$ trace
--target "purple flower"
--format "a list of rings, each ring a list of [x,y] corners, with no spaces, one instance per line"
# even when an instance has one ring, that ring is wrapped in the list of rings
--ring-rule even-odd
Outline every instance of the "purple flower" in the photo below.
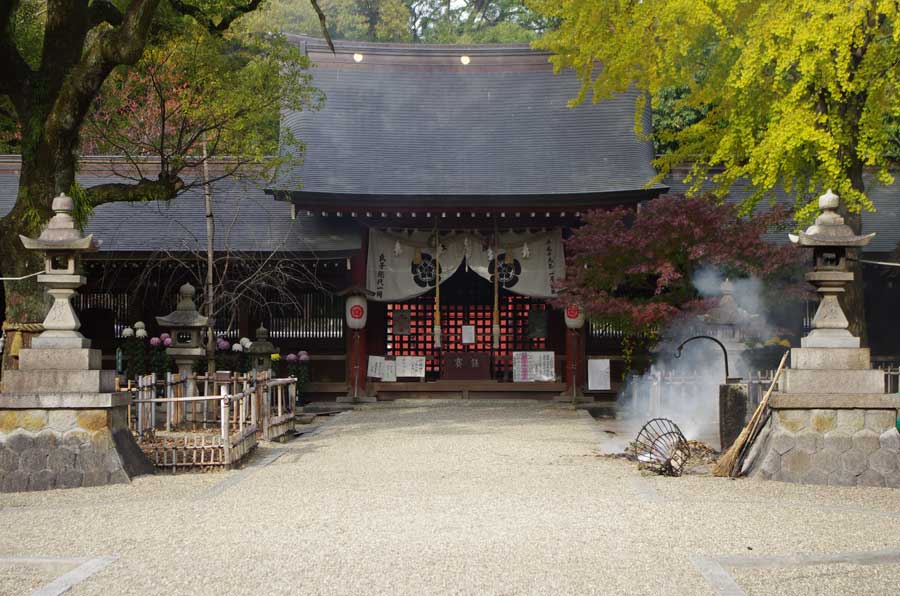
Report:
[[[168,336],[163,338],[162,337],[162,341],[164,345],[164,346],[168,347],[172,345],[172,338]]]
[[[154,347],[158,347],[161,343],[161,341],[159,337],[151,337],[149,341],[150,345]]]
[[[230,349],[230,344],[227,340],[223,338],[219,338],[216,345],[217,345],[217,349],[225,351]]]
[[[298,355],[298,360],[301,362],[308,362],[310,359],[310,357],[306,351],[301,351]]]
[[[171,338],[170,334],[166,333],[162,333],[159,337],[164,343],[166,339],[170,339]]]
[[[298,360],[298,356],[296,354],[290,353],[284,358],[289,362],[295,362]]]

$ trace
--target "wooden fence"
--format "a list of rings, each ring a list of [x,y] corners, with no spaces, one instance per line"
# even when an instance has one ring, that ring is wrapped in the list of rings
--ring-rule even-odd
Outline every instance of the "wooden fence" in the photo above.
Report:
[[[154,374],[142,376],[134,383],[130,382],[119,390],[129,391],[132,397],[129,407],[129,421],[131,429],[143,451],[157,467],[175,472],[188,469],[228,468],[238,463],[256,447],[258,439],[275,440],[294,429],[296,378],[274,379],[269,372],[243,375],[220,371],[212,375],[197,375],[187,378],[170,373],[162,380]]]

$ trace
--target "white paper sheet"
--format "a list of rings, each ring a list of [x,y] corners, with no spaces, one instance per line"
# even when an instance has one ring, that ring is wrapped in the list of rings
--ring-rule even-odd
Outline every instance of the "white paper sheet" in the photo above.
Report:
[[[383,356],[369,356],[368,360],[367,373],[368,377],[380,379],[382,377],[383,367],[385,361]]]
[[[475,344],[475,325],[462,325],[462,344]]]
[[[611,389],[610,366],[610,360],[606,359],[588,359],[588,389],[595,391],[607,391]]]
[[[385,360],[383,364],[381,380],[384,382],[397,382],[396,365],[396,361],[390,360]]]
[[[550,381],[555,381],[555,352],[513,352],[513,382],[519,382]]]
[[[425,374],[425,357],[401,356],[396,357],[396,377],[411,377],[424,378]]]

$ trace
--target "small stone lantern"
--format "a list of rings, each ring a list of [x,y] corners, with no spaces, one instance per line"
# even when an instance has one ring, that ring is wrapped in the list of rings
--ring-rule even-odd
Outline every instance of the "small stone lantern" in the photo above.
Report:
[[[801,346],[805,348],[860,348],[860,339],[852,335],[848,329],[849,323],[838,301],[838,295],[845,291],[845,285],[853,280],[854,276],[847,264],[847,252],[849,248],[859,248],[868,244],[876,234],[856,235],[837,212],[840,198],[829,189],[819,200],[819,206],[822,212],[807,230],[796,235],[790,235],[790,240],[796,244],[813,249],[814,261],[814,270],[804,276],[823,296],[812,323],[812,330],[809,335],[801,339]]]
[[[206,351],[201,342],[201,331],[208,326],[209,318],[198,313],[194,300],[196,289],[186,282],[179,290],[179,300],[175,310],[166,316],[155,317],[160,327],[168,329],[172,338],[172,345],[165,350],[174,360],[178,368],[178,372],[185,378],[193,372],[193,363],[205,357]]]
[[[75,290],[86,283],[86,278],[80,274],[80,255],[84,252],[97,250],[98,246],[91,235],[83,236],[71,215],[75,200],[63,193],[52,200],[52,209],[55,213],[37,239],[19,236],[26,249],[43,251],[45,255],[45,272],[37,277],[37,282],[43,284],[54,301],[43,323],[45,331],[32,341],[32,348],[90,348],[90,341],[79,332],[80,322],[70,302]]]
[[[251,366],[258,372],[262,372],[271,370],[271,355],[279,350],[269,341],[268,331],[262,324],[256,331],[256,340],[252,342],[247,351],[251,359]]]

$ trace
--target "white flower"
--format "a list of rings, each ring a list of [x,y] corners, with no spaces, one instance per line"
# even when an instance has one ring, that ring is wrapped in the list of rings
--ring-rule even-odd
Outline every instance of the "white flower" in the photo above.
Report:
[[[145,325],[143,322],[139,321],[134,324],[134,328],[137,330],[145,329]]]
[[[135,330],[130,327],[125,327],[122,331],[122,337],[133,337],[135,334]]]
[[[239,345],[240,345],[245,349],[249,348],[251,344],[251,340],[250,339],[246,337],[241,337],[239,341]]]
[[[232,351],[237,352],[243,352],[244,349],[241,343],[236,343],[231,346]]]
[[[143,328],[137,328],[135,332],[135,337],[140,338],[145,338],[148,336],[147,331]]]

